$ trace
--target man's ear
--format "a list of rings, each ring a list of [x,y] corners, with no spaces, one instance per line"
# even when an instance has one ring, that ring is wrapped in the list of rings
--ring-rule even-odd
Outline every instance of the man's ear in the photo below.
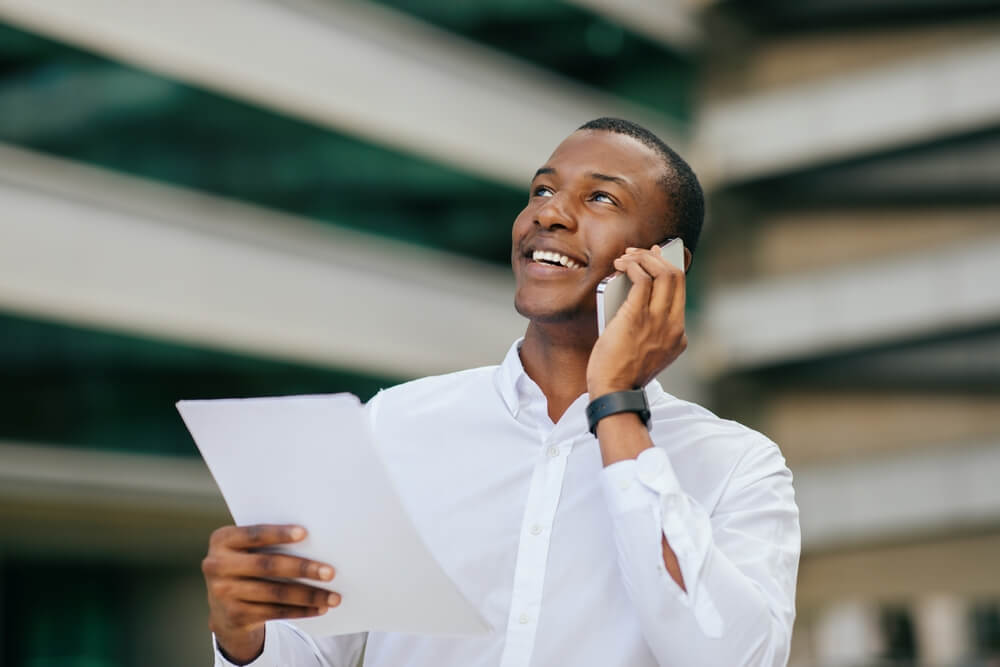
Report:
[[[689,269],[693,259],[693,255],[691,251],[686,247],[684,249],[684,268],[685,274]]]

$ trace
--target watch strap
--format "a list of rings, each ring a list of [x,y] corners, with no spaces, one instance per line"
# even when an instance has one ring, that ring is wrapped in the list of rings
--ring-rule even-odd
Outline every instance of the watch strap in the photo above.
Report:
[[[596,436],[596,430],[598,422],[605,417],[624,412],[636,412],[648,429],[651,415],[644,389],[636,389],[609,393],[592,400],[586,409],[590,432]]]

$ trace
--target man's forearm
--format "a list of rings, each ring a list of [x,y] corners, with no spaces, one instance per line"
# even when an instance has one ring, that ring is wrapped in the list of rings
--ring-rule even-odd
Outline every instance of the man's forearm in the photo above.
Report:
[[[636,413],[630,412],[622,412],[605,417],[598,422],[596,432],[600,445],[603,463],[605,467],[623,460],[634,459],[643,451],[653,446],[648,430]]]
[[[786,663],[792,622],[795,572],[798,551],[797,513],[792,501],[791,478],[777,449],[769,444],[758,445],[740,458],[749,472],[735,469],[726,484],[726,495],[715,504],[722,509],[714,522],[709,509],[684,491],[668,454],[671,445],[642,449],[636,445],[649,437],[637,416],[598,426],[602,456],[609,465],[601,473],[612,516],[619,562],[625,583],[651,649],[662,664],[732,664],[774,667]],[[683,564],[683,590],[675,567],[678,560]],[[665,542],[660,564],[654,541]],[[684,559],[675,559],[670,543],[681,549]],[[637,461],[628,459],[637,451]],[[656,427],[670,428],[658,421]]]
[[[648,430],[636,413],[624,412],[605,417],[598,424],[596,432],[599,440],[603,463],[605,467],[624,460],[634,459],[645,450],[653,446]],[[682,590],[686,590],[678,559],[664,535],[661,540],[664,565],[672,578]]]

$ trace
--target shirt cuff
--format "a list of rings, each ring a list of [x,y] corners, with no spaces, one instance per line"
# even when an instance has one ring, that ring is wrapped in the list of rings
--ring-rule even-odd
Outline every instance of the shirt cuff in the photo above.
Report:
[[[682,590],[665,571],[663,577],[668,578],[672,595],[685,606],[692,609],[701,628],[708,637],[719,637],[722,631],[721,618],[702,580],[702,572],[708,558],[712,541],[710,520],[707,512],[683,491],[667,454],[663,449],[654,446],[641,452],[637,458],[620,461],[604,468],[604,490],[613,514],[619,518],[637,511],[648,511],[659,526],[661,532],[677,559],[687,591]],[[662,557],[658,548],[655,555],[659,561]]]
[[[212,636],[213,648],[215,656],[215,667],[267,667],[278,664],[279,650],[279,640],[276,632],[270,631],[265,631],[265,636],[263,652],[250,663],[246,663],[242,666],[231,662],[225,658],[220,650],[216,637],[213,632]]]
[[[603,469],[606,495],[615,513],[622,514],[649,506],[652,491],[658,497],[682,492],[679,483],[665,451],[655,446],[645,450],[635,459],[627,459],[612,464]]]

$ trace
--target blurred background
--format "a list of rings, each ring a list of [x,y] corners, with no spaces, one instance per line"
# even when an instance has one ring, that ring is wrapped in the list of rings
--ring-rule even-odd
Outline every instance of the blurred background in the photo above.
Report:
[[[210,531],[230,519],[173,406],[176,399],[349,391],[363,397],[405,379],[498,362],[525,325],[512,309],[508,227],[526,200],[529,178],[562,138],[590,118],[617,114],[646,124],[691,160],[707,189],[711,214],[690,277],[691,347],[662,378],[668,390],[763,431],[780,444],[794,473],[804,537],[791,665],[824,667],[877,665],[980,666],[1000,663],[1000,3],[986,0],[387,0],[365,3],[330,0],[133,0],[2,0],[0,18],[0,664],[12,667],[150,667],[211,664],[200,563]]]

